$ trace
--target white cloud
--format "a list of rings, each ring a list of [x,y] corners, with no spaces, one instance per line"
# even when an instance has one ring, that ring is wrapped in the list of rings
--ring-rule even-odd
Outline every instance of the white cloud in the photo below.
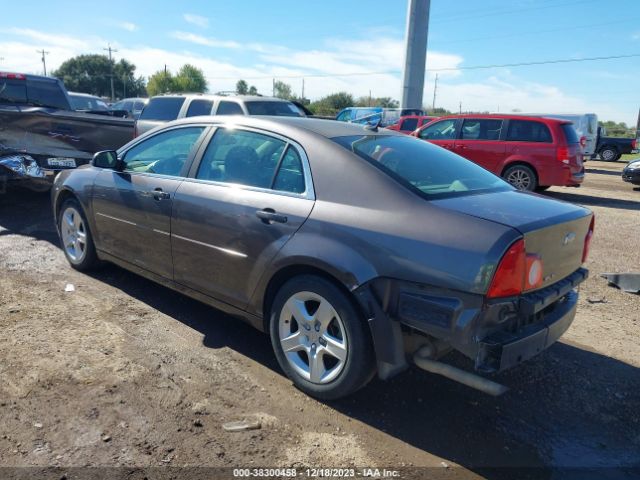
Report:
[[[233,41],[224,41],[206,37],[188,32],[179,31],[175,31],[170,34],[170,36],[176,39],[200,45],[211,47],[238,49],[242,47],[240,43]]]
[[[132,22],[128,22],[124,21],[122,22],[116,22],[115,25],[119,28],[126,30],[130,32],[136,31],[138,28],[138,26]]]
[[[186,22],[193,24],[201,28],[208,28],[209,24],[209,19],[206,17],[194,14],[184,13],[183,17]]]

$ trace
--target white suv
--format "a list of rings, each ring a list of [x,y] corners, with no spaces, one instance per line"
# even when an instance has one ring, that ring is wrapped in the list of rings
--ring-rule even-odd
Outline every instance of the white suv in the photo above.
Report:
[[[145,107],[136,123],[134,138],[164,123],[181,118],[205,115],[257,115],[302,117],[306,115],[300,108],[290,101],[269,97],[235,95],[231,96],[200,94],[169,94],[152,97]]]

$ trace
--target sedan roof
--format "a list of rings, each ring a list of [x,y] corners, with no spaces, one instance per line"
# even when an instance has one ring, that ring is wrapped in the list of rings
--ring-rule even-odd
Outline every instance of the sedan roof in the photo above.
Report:
[[[204,123],[236,125],[263,129],[286,135],[286,131],[290,129],[307,131],[328,138],[356,135],[403,135],[394,131],[381,128],[374,130],[362,124],[350,123],[331,120],[302,117],[267,116],[202,116],[200,117],[191,117],[178,120],[164,126],[179,124]]]

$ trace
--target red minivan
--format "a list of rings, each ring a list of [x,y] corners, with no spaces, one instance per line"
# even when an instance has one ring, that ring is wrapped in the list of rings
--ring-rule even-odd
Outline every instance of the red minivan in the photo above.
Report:
[[[518,189],[531,191],[536,190],[541,191],[553,185],[560,186],[579,186],[584,180],[584,170],[580,143],[571,122],[548,118],[513,115],[487,114],[482,115],[466,114],[438,118],[410,134],[452,151],[476,163],[506,180]]]
[[[401,132],[401,133],[410,134],[417,129],[424,125],[425,125],[438,118],[434,116],[418,115],[406,115],[401,117],[396,123],[385,128],[389,129]]]

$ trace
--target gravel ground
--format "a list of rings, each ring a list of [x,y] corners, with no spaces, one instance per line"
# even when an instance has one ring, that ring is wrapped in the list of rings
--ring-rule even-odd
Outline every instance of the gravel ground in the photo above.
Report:
[[[375,381],[352,398],[322,404],[299,393],[279,371],[266,336],[221,313],[111,265],[89,276],[70,270],[57,243],[47,195],[12,190],[0,197],[0,465],[0,477],[29,478],[35,471],[9,467],[59,467],[54,478],[73,478],[73,467],[160,467],[150,479],[171,471],[183,479],[186,473],[170,467],[297,467],[299,473],[306,467],[432,467],[406,473],[402,477],[460,478],[568,478],[635,478],[640,472],[640,348],[638,344],[640,297],[608,287],[599,273],[640,271],[637,241],[640,237],[640,191],[622,182],[618,174],[624,164],[592,161],[587,163],[587,181],[580,189],[551,188],[547,195],[588,206],[596,212],[596,233],[589,262],[592,277],[582,286],[578,317],[563,339],[539,357],[496,378],[511,388],[503,397],[493,398],[415,368],[388,382]],[[226,421],[259,420],[261,429],[232,433],[221,428]],[[131,468],[121,471],[101,469],[92,472],[109,472],[105,478],[133,478]],[[454,354],[452,362],[468,365]],[[66,284],[73,284],[75,291],[65,292]]]

